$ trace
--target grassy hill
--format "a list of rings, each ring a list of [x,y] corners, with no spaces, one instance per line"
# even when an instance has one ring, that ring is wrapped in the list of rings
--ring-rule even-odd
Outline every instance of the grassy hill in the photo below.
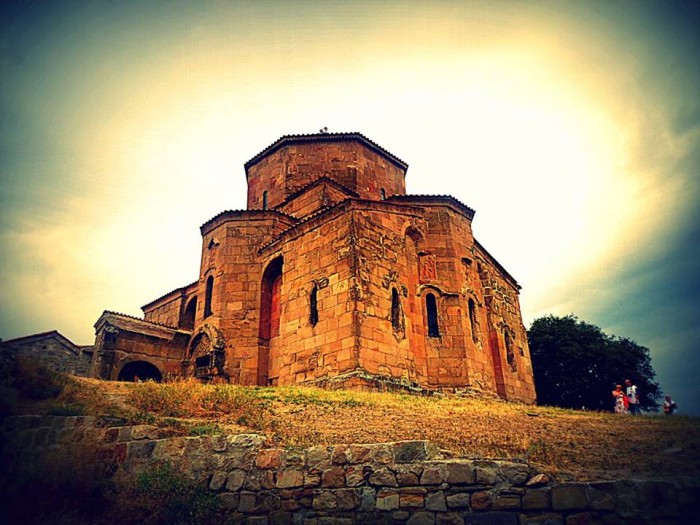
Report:
[[[366,443],[418,439],[427,439],[462,457],[507,458],[528,461],[545,471],[556,474],[559,479],[596,480],[630,477],[700,477],[700,419],[680,416],[653,415],[636,417],[600,412],[577,411],[509,403],[486,398],[426,397],[397,393],[349,392],[295,387],[262,388],[227,385],[203,385],[193,380],[162,384],[105,382],[96,380],[72,379],[62,386],[62,390],[55,399],[27,405],[25,401],[17,404],[15,410],[78,413],[124,417],[131,421],[159,425],[171,434],[238,433],[254,432],[264,434],[268,446],[285,447],[348,443]]]

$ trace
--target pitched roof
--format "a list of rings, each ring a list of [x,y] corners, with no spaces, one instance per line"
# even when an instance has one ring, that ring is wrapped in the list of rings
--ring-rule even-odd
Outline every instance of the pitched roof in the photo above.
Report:
[[[164,339],[170,339],[177,333],[189,335],[191,331],[182,329],[164,324],[144,320],[130,315],[109,311],[104,311],[103,313],[94,325],[97,331],[105,323],[106,323],[131,332],[140,333]]]
[[[358,132],[342,132],[340,133],[295,134],[283,136],[244,164],[246,174],[250,167],[282,147],[288,145],[303,143],[322,142],[357,141],[386,158],[399,167],[405,170],[408,168],[408,164]]]
[[[55,329],[51,331],[43,332],[20,337],[4,341],[0,341],[0,345],[5,346],[25,345],[34,343],[41,340],[54,339],[67,348],[76,352],[81,346],[74,343]]]

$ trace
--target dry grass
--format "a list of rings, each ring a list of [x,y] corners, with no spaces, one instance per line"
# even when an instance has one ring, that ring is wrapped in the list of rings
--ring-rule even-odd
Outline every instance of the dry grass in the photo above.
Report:
[[[82,380],[80,384],[101,391],[114,402],[116,391],[123,407],[128,407],[132,418],[167,424],[184,419],[190,425],[204,425],[229,432],[258,432],[266,435],[270,446],[307,446],[319,444],[366,443],[418,439],[427,439],[464,457],[509,458],[529,461],[550,472],[571,473],[579,480],[633,477],[700,476],[700,419],[675,416],[617,416],[611,413],[566,410],[547,407],[536,407],[475,398],[420,397],[406,394],[335,391],[295,387],[259,388],[228,385],[204,385],[191,380],[164,384],[148,383],[124,384]],[[89,397],[96,400],[100,397],[92,390]]]

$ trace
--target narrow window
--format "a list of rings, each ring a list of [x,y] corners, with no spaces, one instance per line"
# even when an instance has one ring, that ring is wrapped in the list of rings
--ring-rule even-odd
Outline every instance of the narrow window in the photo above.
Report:
[[[506,354],[507,362],[513,372],[517,371],[517,364],[515,360],[515,354],[512,348],[512,341],[510,336],[508,332],[504,332],[504,339]]]
[[[268,204],[268,192],[266,191],[264,191],[262,197],[262,208],[263,210],[267,210]]]
[[[212,315],[212,299],[214,280],[213,276],[209,276],[207,280],[206,287],[205,295],[204,316],[205,317]]]
[[[386,193],[384,188],[381,188],[380,192],[381,194],[381,200],[385,200],[386,198]]]
[[[475,341],[477,337],[476,330],[476,312],[475,305],[474,301],[470,298],[468,301],[469,319],[472,337]]]
[[[400,301],[398,292],[395,287],[392,290],[391,319],[391,321],[393,330],[397,331],[401,329],[401,316]]]
[[[438,318],[437,305],[435,295],[431,293],[426,295],[426,308],[427,312],[428,332],[428,337],[440,337]]]
[[[310,295],[310,312],[309,321],[312,327],[316,325],[318,321],[318,316],[317,295],[318,289],[316,285],[314,285]]]

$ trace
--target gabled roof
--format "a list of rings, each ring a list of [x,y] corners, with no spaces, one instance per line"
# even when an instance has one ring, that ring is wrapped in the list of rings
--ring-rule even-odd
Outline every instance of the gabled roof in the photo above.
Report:
[[[205,235],[218,220],[229,218],[240,218],[249,219],[257,216],[259,217],[268,218],[275,215],[287,220],[292,224],[299,220],[294,217],[274,209],[262,210],[256,210],[228,210],[220,212],[205,223],[200,228],[201,235]]]
[[[384,157],[400,168],[404,170],[408,169],[408,164],[358,132],[343,132],[339,133],[327,133],[286,135],[282,137],[244,164],[245,169],[247,174],[249,168],[267,156],[273,153],[284,146],[303,143],[322,142],[357,141]]]
[[[160,301],[161,301],[169,296],[182,295],[187,293],[187,289],[193,286],[198,284],[198,281],[195,281],[189,284],[175,289],[157,298],[142,306],[141,309],[144,310],[148,307]]]
[[[450,195],[436,195],[414,194],[407,194],[405,195],[393,195],[384,200],[391,202],[394,201],[401,201],[409,203],[428,203],[432,202],[436,203],[445,202],[445,201],[450,203],[457,207],[464,215],[471,219],[474,218],[475,210]]]
[[[121,329],[128,331],[165,339],[170,339],[179,333],[190,335],[191,331],[159,323],[148,321],[125,314],[105,310],[95,324],[95,329],[98,330],[106,323]]]
[[[359,197],[359,194],[353,190],[326,176],[322,176],[303,186],[290,195],[281,203],[273,208],[275,210],[282,207],[306,192],[323,183],[333,186],[342,192],[349,196],[355,197]]]
[[[82,347],[74,343],[66,337],[56,330],[49,331],[25,336],[0,342],[0,345],[5,346],[28,345],[44,340],[54,339],[62,345],[72,351],[76,352]]]

